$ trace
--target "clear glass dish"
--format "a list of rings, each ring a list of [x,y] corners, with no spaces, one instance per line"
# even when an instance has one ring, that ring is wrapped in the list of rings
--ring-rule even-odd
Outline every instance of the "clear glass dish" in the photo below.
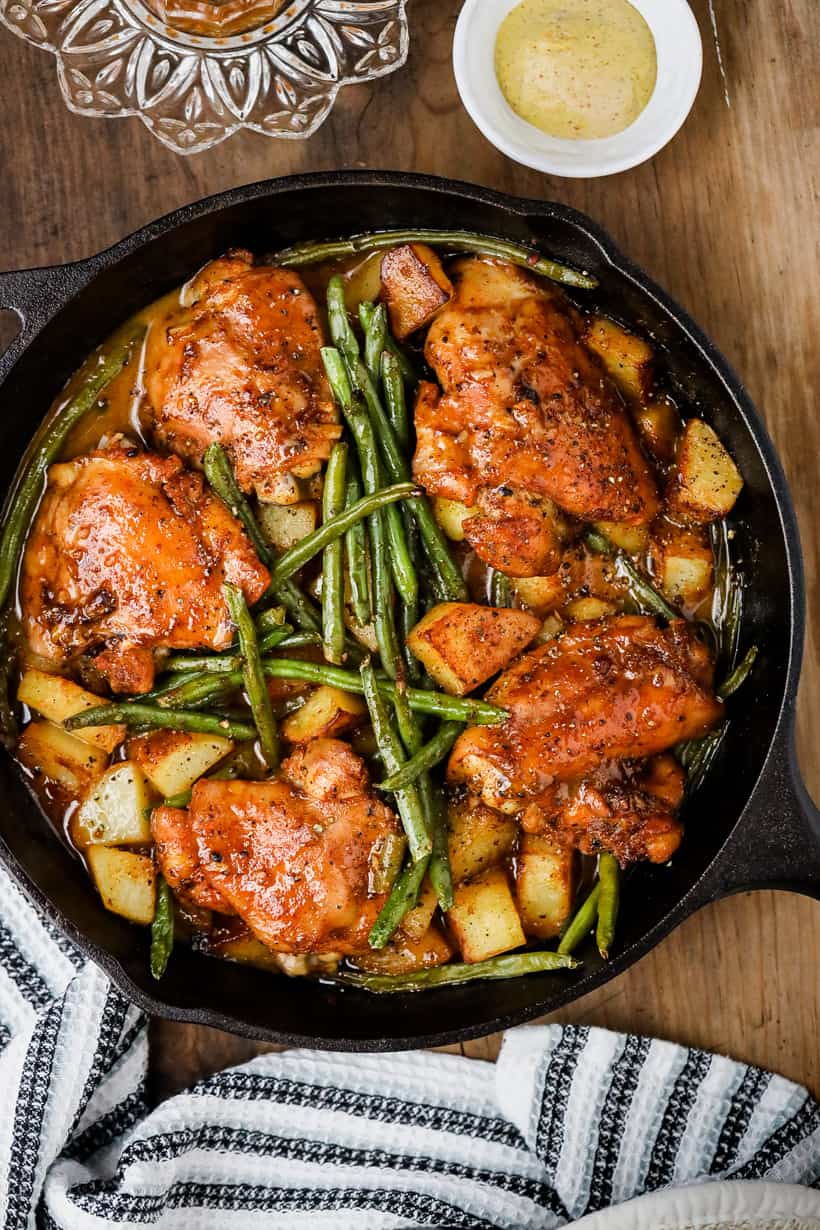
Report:
[[[404,0],[148,0],[0,0],[0,20],[11,32],[54,54],[63,98],[72,112],[93,117],[137,116],[164,145],[180,154],[202,152],[244,128],[268,136],[296,139],[309,137],[328,116],[340,87],[385,75],[404,64],[409,44]]]

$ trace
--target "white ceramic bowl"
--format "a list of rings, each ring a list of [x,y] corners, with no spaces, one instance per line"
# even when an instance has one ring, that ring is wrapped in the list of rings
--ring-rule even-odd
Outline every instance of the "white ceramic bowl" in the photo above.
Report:
[[[649,103],[635,121],[622,132],[611,137],[585,140],[571,140],[552,137],[520,118],[506,102],[497,80],[494,65],[495,40],[500,24],[520,0],[465,0],[456,27],[453,50],[454,71],[461,99],[470,116],[489,141],[515,161],[544,172],[567,177],[595,177],[621,172],[646,161],[671,140],[687,117],[699,88],[702,66],[702,44],[696,20],[686,0],[629,0],[648,23],[654,37],[657,57],[657,82]]]

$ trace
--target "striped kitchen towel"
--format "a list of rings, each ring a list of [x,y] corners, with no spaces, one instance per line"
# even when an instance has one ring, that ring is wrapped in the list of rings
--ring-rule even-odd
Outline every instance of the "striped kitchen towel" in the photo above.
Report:
[[[85,963],[0,871],[0,1225],[6,1230],[100,1230],[104,1227],[156,1226],[184,1230],[257,1230],[277,1227],[345,1230],[410,1227],[462,1227],[471,1230],[545,1230],[665,1187],[724,1178],[777,1180],[782,1184],[820,1185],[820,1107],[804,1090],[776,1076],[715,1056],[662,1042],[575,1027],[529,1027],[508,1033],[497,1066],[446,1054],[337,1055],[303,1051],[267,1055],[207,1079],[152,1109],[146,1095],[147,1037],[145,1020],[93,965]],[[820,1226],[820,1219],[788,1224]]]

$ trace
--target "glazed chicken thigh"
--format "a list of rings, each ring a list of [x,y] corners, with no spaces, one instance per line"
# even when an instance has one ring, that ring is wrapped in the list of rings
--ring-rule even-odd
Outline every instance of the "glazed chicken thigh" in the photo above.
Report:
[[[368,949],[367,936],[386,898],[369,890],[371,868],[383,842],[401,833],[395,814],[372,793],[364,762],[343,741],[319,738],[290,755],[282,764],[276,778],[261,782],[200,779],[195,785],[189,810],[163,808],[154,812],[152,823],[161,867],[171,886],[180,888],[193,903],[238,914],[263,943],[278,952],[350,954]]]
[[[433,319],[424,352],[442,387],[422,382],[416,408],[417,445],[413,473],[429,494],[456,500],[479,511],[463,524],[467,539],[484,562],[512,576],[544,575],[557,568],[559,544],[555,530],[555,507],[582,520],[646,524],[660,508],[655,482],[623,404],[597,360],[581,345],[572,310],[561,294],[518,267],[481,258],[460,259],[450,271],[456,289],[452,301]]]
[[[289,270],[254,264],[250,253],[237,251],[207,265],[187,288],[189,305],[180,307],[150,331],[146,350],[145,377],[151,433],[159,445],[199,466],[209,444],[219,442],[228,450],[241,488],[265,501],[286,504],[300,500],[299,479],[316,475],[341,431],[320,356],[323,337],[316,304],[299,275]]]
[[[631,763],[658,755],[681,741],[701,737],[721,720],[724,706],[712,695],[710,653],[683,620],[662,629],[650,617],[626,615],[571,625],[560,637],[522,655],[489,692],[488,699],[510,711],[510,718],[501,725],[469,728],[456,740],[448,767],[449,781],[465,784],[488,805],[509,814],[520,814],[525,830],[551,833],[588,853],[605,846],[627,861],[637,857],[664,862],[681,839],[673,814],[682,793],[682,774],[667,760],[653,768]]]
[[[60,666],[85,653],[94,655],[94,666],[115,692],[146,692],[153,686],[156,649],[225,648],[234,635],[221,588],[225,580],[241,588],[251,604],[260,598],[270,580],[267,570],[260,564],[242,527],[206,486],[201,475],[185,470],[178,457],[160,457],[123,440],[50,468],[47,488],[24,553],[20,590],[24,630],[32,652]]]

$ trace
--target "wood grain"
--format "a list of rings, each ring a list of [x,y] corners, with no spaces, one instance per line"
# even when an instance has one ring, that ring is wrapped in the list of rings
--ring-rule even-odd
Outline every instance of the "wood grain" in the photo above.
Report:
[[[812,611],[820,611],[820,521],[816,508],[820,421],[812,402],[820,380],[815,339],[820,286],[816,257],[816,84],[820,25],[816,0],[775,3],[723,0],[715,6],[729,101],[719,72],[706,0],[693,0],[705,44],[704,82],[691,117],[678,137],[649,164],[617,177],[586,182],[551,179],[506,161],[481,137],[459,104],[450,66],[450,47],[458,0],[411,0],[412,50],[407,66],[389,79],[344,91],[330,121],[308,143],[275,142],[245,134],[205,154],[182,160],[159,145],[137,121],[93,121],[70,115],[61,103],[52,58],[0,32],[3,123],[0,129],[0,269],[52,263],[83,257],[173,207],[236,184],[293,172],[344,167],[389,167],[452,175],[516,193],[560,200],[584,210],[608,228],[618,242],[693,314],[740,372],[769,426],[784,463],[800,517]],[[769,892],[738,896],[703,910],[624,976],[557,1015],[556,1019],[591,1022],[702,1045],[774,1068],[820,1092],[820,906],[803,898]],[[158,1022],[154,1025],[154,1092],[161,1097],[206,1072],[245,1059],[260,1047],[213,1031]],[[816,626],[810,619],[798,723],[800,761],[811,792],[820,796],[820,760],[816,732],[820,711],[820,667]],[[493,1037],[462,1048],[469,1055],[493,1058],[499,1041]]]

